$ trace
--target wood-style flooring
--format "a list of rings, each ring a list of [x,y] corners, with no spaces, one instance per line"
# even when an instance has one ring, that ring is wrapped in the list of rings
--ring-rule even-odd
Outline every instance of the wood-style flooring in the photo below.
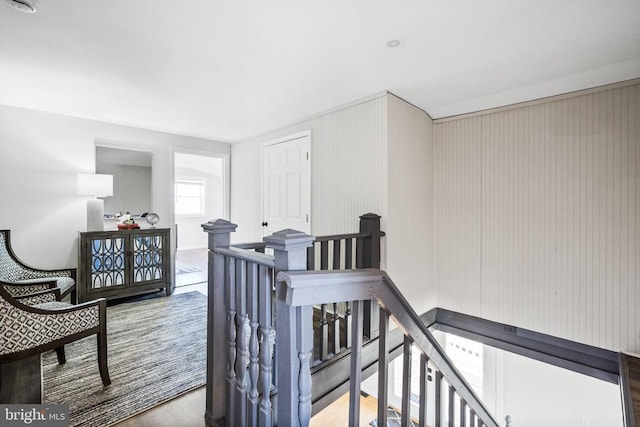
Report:
[[[205,388],[203,387],[151,409],[117,424],[113,427],[204,427],[205,397]],[[334,427],[348,426],[349,404],[349,394],[345,394],[311,419],[310,427],[315,427],[336,426]],[[368,427],[370,422],[377,416],[377,400],[369,395],[368,397],[361,397],[361,406],[360,427]]]
[[[205,408],[205,386],[185,394],[128,419],[122,422],[115,424],[114,427],[200,427],[205,426],[204,418]]]
[[[208,278],[207,272],[208,268],[208,249],[205,248],[201,249],[197,249],[177,250],[175,260],[177,272],[180,272],[182,268],[186,268],[190,271],[185,273],[176,275],[176,287],[181,287],[206,282]]]
[[[349,426],[349,392],[339,398],[334,402],[312,418],[310,423],[310,427],[344,426]],[[360,427],[370,427],[370,422],[377,417],[377,401],[374,397],[370,396],[365,397],[361,395],[360,402]]]

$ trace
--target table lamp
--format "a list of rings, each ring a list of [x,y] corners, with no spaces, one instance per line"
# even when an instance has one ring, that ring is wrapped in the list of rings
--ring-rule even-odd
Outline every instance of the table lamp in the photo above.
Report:
[[[87,200],[87,231],[104,231],[104,201],[96,197],[107,197],[113,195],[113,175],[99,174],[77,174],[77,195],[93,196],[94,198]]]

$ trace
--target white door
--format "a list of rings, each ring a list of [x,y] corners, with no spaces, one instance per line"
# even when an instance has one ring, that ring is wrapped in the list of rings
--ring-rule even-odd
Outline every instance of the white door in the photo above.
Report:
[[[306,132],[268,143],[263,146],[263,220],[262,224],[264,237],[282,229],[293,229],[310,234],[310,133]]]

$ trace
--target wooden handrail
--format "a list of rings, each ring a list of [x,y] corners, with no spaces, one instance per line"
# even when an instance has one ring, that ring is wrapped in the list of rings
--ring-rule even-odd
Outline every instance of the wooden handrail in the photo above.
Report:
[[[261,253],[235,247],[220,247],[222,248],[217,248],[213,251],[220,255],[232,257],[241,260],[254,263],[268,267],[275,268],[275,258],[271,255]]]
[[[369,232],[361,232],[357,233],[339,234],[333,235],[317,236],[313,242],[321,242],[339,240],[347,239],[360,238],[370,237],[371,233]]]
[[[375,300],[388,313],[393,317],[401,329],[412,339],[414,343],[429,359],[476,415],[489,427],[498,427],[498,424],[484,406],[479,398],[467,383],[418,315],[385,272],[377,269],[365,269],[361,270],[325,271],[310,272],[300,271],[281,272],[276,276],[278,304],[286,304],[287,306],[304,308],[312,305],[342,301],[354,301]],[[280,335],[281,340],[286,338]]]
[[[230,245],[230,247],[232,247],[240,249],[250,250],[254,250],[257,252],[263,252],[266,248],[266,243],[262,241],[261,242],[239,243]]]

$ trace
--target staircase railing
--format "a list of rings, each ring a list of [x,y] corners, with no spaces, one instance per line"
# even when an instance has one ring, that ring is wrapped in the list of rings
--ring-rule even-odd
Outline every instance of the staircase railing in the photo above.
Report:
[[[360,218],[360,232],[356,233],[315,238],[293,230],[282,230],[264,238],[264,242],[230,245],[230,234],[237,226],[225,220],[215,220],[203,225],[203,230],[209,234],[209,274],[207,328],[208,332],[207,357],[206,422],[210,426],[223,417],[227,426],[257,425],[274,426],[277,418],[276,407],[279,375],[273,361],[276,321],[283,323],[276,315],[274,307],[273,280],[278,271],[304,270],[312,268],[317,254],[320,268],[325,268],[368,267],[380,265],[380,237],[385,234],[380,231],[380,216],[367,213]],[[348,304],[331,304],[317,307],[318,323],[311,337],[317,341],[318,354],[309,361],[317,368],[351,347],[351,310]],[[357,335],[369,337],[377,332],[377,306],[371,305],[368,310],[368,316]],[[274,255],[263,253],[268,248]]]
[[[353,301],[353,323],[351,361],[349,426],[358,425],[360,413],[361,356],[362,336],[359,332],[362,326],[364,301],[376,301],[380,306],[380,314],[378,378],[378,425],[387,425],[388,378],[389,350],[387,345],[389,333],[389,318],[393,318],[405,335],[404,342],[402,425],[407,425],[410,416],[409,403],[409,384],[411,361],[411,346],[415,345],[421,352],[421,393],[419,401],[419,425],[425,427],[427,410],[425,383],[431,365],[435,371],[435,406],[434,410],[435,426],[441,426],[444,419],[448,419],[448,425],[466,425],[466,420],[470,420],[470,425],[498,427],[497,423],[468,384],[457,370],[426,326],[383,270],[365,270],[328,271],[320,272],[284,271],[278,274],[276,280],[276,310],[278,314],[276,358],[279,372],[278,424],[284,426],[308,425],[311,415],[311,368],[309,362],[313,344],[310,338],[313,327],[311,323],[312,306],[336,301]],[[447,384],[447,410],[441,406],[443,384]],[[459,410],[454,412],[456,399]]]
[[[315,237],[291,230],[283,230],[254,244],[230,245],[230,234],[237,226],[222,219],[202,225],[209,234],[209,292],[208,317],[206,423],[211,426],[221,419],[229,426],[306,425],[312,415],[350,388],[350,425],[358,424],[360,380],[375,371],[379,372],[378,409],[378,425],[386,425],[387,416],[388,362],[403,353],[401,425],[409,425],[410,409],[411,347],[420,349],[420,390],[417,397],[419,412],[418,426],[430,425],[440,427],[447,420],[448,425],[493,426],[497,424],[448,358],[427,327],[433,320],[419,318],[386,274],[380,270],[380,216],[369,214],[361,217],[360,233]],[[624,402],[625,425],[634,425],[638,417],[638,360],[621,357],[619,378]],[[389,332],[389,321],[392,317],[400,327]],[[350,270],[353,266],[369,270]],[[264,254],[268,248],[274,255]],[[325,271],[304,271],[318,268]]]

